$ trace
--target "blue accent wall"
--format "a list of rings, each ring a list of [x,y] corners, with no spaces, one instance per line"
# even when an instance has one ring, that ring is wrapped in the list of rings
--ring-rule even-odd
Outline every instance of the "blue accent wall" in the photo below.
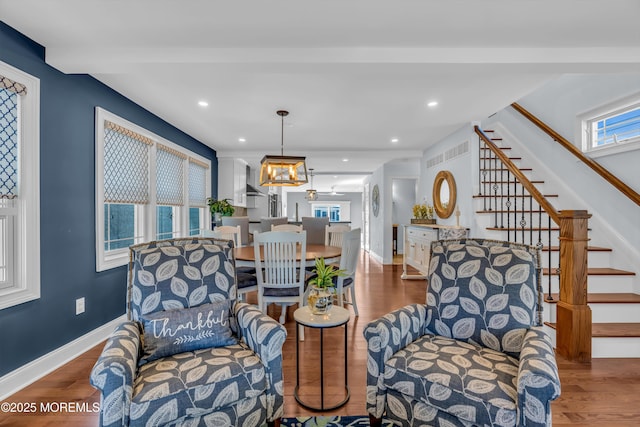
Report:
[[[96,105],[103,108],[211,160],[213,197],[217,191],[217,163],[216,152],[88,75],[66,75],[43,62],[46,49],[0,21],[0,60],[40,79],[41,97],[40,129],[41,253],[41,298],[0,311],[0,377],[39,357],[52,351],[122,315],[125,311],[126,285],[126,266],[99,273],[95,272],[95,198],[94,117]],[[75,298],[86,297],[86,313],[75,316]]]

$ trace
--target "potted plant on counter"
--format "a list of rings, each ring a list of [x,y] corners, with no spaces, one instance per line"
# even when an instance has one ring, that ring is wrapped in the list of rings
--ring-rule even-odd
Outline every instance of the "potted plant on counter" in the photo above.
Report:
[[[207,203],[215,221],[219,221],[221,216],[232,216],[235,210],[235,209],[231,204],[229,199],[222,199],[218,200],[213,198],[207,198]]]
[[[333,303],[333,296],[335,293],[335,287],[334,278],[340,277],[345,275],[345,271],[339,269],[332,265],[326,265],[324,258],[320,257],[315,259],[315,269],[312,271],[313,275],[309,281],[309,288],[307,302],[313,314],[324,314],[330,309]]]

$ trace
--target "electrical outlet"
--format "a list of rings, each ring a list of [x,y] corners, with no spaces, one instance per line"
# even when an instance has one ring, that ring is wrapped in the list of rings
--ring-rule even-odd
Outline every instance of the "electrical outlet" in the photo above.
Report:
[[[81,298],[76,299],[76,316],[85,312],[85,298],[83,297]]]

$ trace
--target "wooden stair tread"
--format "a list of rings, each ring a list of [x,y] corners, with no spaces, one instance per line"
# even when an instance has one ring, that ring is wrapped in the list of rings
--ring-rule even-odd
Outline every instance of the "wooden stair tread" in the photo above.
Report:
[[[514,209],[512,209],[508,211],[506,210],[480,210],[476,211],[476,213],[483,214],[493,214],[497,213],[500,214],[502,213],[507,214],[512,214],[514,213]],[[524,210],[524,211],[519,209],[519,210],[515,211],[519,214],[523,213],[527,214],[530,213],[537,214],[541,212],[540,210]],[[546,213],[543,209],[542,213],[546,215]]]
[[[483,184],[515,184],[513,183],[520,185],[520,183],[515,181],[482,181]],[[534,184],[542,184],[545,182],[542,180],[531,180],[530,182]]]
[[[497,194],[496,195],[490,194],[492,195],[474,195],[473,198],[501,198],[499,197],[505,198],[509,198],[505,195],[501,195]],[[511,195],[510,198],[527,198],[532,197],[534,196],[528,195]],[[560,197],[556,194],[547,194],[543,195],[546,198],[555,198]]]
[[[499,231],[514,231],[518,232],[525,231],[560,231],[559,227],[553,227],[550,229],[547,227],[541,227],[543,228],[535,227],[485,227],[486,230]]]
[[[610,248],[594,246],[588,246],[587,249],[588,251],[599,252],[612,252],[612,249]],[[549,249],[556,252],[559,251],[559,246],[554,246],[548,247],[546,246],[542,248],[542,251],[549,251]]]
[[[593,268],[589,267],[587,270],[587,275],[592,276],[600,276],[604,275],[619,276],[635,276],[634,272],[622,270],[611,268],[605,268],[601,267]],[[543,268],[542,270],[544,275],[549,275],[549,268]],[[556,268],[553,268],[551,275],[559,275]]]
[[[504,150],[510,150],[513,148],[511,147],[498,147],[499,149]],[[486,147],[481,147],[481,150],[491,150],[490,148]]]
[[[488,157],[490,158],[485,157],[481,157],[480,160],[487,160],[491,161],[500,160],[495,157]],[[522,160],[522,157],[508,157],[509,160]]]
[[[510,169],[504,168],[498,168],[500,169],[492,168],[483,168],[485,169],[481,169],[481,171],[485,171],[489,172],[496,171],[498,172],[503,171],[505,172],[509,170]],[[531,171],[534,169],[530,168],[518,168],[518,170],[523,171]]]
[[[592,337],[640,337],[640,323],[592,323]],[[544,324],[556,330],[557,326],[556,323],[544,322]]]
[[[640,304],[640,295],[632,293],[589,293],[587,295],[588,303],[593,304],[605,303],[608,304]],[[559,293],[552,293],[553,300],[548,302],[545,298],[545,301],[552,304],[558,302],[559,298]]]

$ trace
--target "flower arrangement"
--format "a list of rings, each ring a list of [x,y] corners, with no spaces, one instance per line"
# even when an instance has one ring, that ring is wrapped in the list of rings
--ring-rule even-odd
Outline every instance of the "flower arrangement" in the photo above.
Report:
[[[414,218],[419,219],[433,219],[434,209],[432,205],[426,204],[417,204],[413,206],[413,212]]]

